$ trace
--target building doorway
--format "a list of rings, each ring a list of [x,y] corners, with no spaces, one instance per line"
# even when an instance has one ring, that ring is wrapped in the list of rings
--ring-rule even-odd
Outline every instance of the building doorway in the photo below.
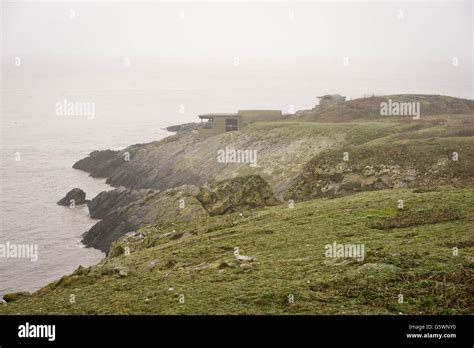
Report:
[[[238,119],[226,119],[225,122],[225,128],[226,132],[230,131],[234,131],[238,130]]]

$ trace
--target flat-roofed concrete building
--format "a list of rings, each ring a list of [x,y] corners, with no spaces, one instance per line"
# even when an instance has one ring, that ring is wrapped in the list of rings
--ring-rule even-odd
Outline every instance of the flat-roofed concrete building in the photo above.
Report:
[[[260,121],[271,121],[283,119],[282,110],[239,110],[238,113],[215,113],[203,114],[198,116],[203,124],[199,131],[204,134],[217,134],[230,131],[235,131],[240,129],[247,124]]]

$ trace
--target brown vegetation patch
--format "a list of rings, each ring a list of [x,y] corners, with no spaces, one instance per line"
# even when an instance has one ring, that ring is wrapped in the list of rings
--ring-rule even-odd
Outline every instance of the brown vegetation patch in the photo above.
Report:
[[[458,220],[461,219],[461,215],[457,211],[447,208],[439,211],[434,210],[413,212],[408,210],[399,211],[395,216],[386,218],[381,221],[376,223],[371,226],[372,228],[381,229],[406,228],[407,227],[439,223]]]
[[[462,241],[455,241],[445,242],[443,245],[450,248],[456,247],[459,248],[465,248],[474,247],[474,240],[466,240]]]
[[[401,273],[389,279],[384,280],[368,278],[360,278],[357,282],[352,279],[342,279],[331,285],[330,288],[337,289],[334,297],[345,298],[356,298],[365,305],[386,309],[390,312],[412,314],[470,314],[474,305],[472,297],[474,286],[465,280],[472,279],[474,270],[460,267],[453,272],[442,272],[418,274],[408,273]],[[404,297],[404,303],[400,304],[397,300],[400,293]],[[323,289],[313,289],[321,291]]]

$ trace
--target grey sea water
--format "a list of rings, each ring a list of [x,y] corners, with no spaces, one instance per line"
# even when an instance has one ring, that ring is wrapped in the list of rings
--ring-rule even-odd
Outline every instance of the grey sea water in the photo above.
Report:
[[[112,188],[105,184],[105,179],[92,179],[87,173],[72,169],[72,163],[94,150],[110,148],[118,149],[134,143],[158,140],[170,133],[160,129],[164,125],[157,122],[105,122],[99,119],[92,120],[79,116],[69,116],[69,120],[61,116],[41,115],[33,105],[37,103],[42,103],[51,96],[44,93],[22,95],[5,92],[6,101],[1,148],[1,234],[0,243],[29,244],[38,244],[38,260],[34,261],[24,258],[1,258],[0,294],[13,291],[34,290],[72,271],[80,265],[89,266],[99,261],[104,255],[99,251],[85,247],[80,243],[81,235],[96,222],[88,217],[88,208],[84,205],[73,208],[59,206],[55,203],[70,189],[76,187],[82,188],[90,199],[100,192]]]

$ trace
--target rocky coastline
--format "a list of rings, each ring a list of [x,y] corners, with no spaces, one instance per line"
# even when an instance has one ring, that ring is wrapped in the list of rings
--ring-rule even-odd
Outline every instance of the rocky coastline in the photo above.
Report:
[[[465,136],[472,127],[472,117],[463,113],[474,110],[473,101],[437,96],[412,96],[417,100],[421,100],[432,113],[418,122],[413,122],[373,119],[377,106],[371,98],[344,102],[337,107],[347,115],[347,109],[353,112],[358,122],[349,122],[346,116],[331,125],[327,123],[327,113],[338,115],[335,107],[320,112],[312,111],[311,122],[307,122],[308,112],[299,113],[283,122],[267,122],[248,125],[238,132],[230,132],[202,138],[198,133],[199,123],[191,123],[166,128],[176,134],[152,143],[132,145],[120,151],[105,150],[92,152],[86,157],[74,163],[73,168],[88,172],[93,177],[106,178],[106,182],[116,188],[101,193],[87,203],[92,218],[102,219],[83,235],[83,244],[107,252],[113,242],[125,234],[137,230],[142,226],[191,220],[197,217],[210,216],[275,204],[284,201],[303,201],[316,198],[337,197],[364,191],[446,184],[459,185],[472,181],[470,173],[473,161],[468,160],[453,162],[449,156],[456,150],[462,151],[465,159],[473,154],[471,138]],[[216,159],[217,151],[224,149],[253,149],[258,155],[256,167],[245,163],[219,163]],[[364,108],[369,119],[365,122],[359,122]],[[439,116],[439,110],[457,116]],[[458,133],[462,123],[463,132]]]

